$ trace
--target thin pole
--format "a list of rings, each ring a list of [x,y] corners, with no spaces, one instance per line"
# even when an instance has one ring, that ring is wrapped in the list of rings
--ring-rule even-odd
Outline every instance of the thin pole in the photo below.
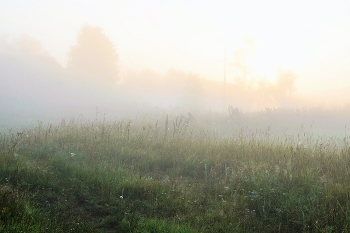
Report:
[[[226,85],[226,46],[224,49],[224,82]]]
[[[224,108],[226,108],[226,46],[224,49]]]

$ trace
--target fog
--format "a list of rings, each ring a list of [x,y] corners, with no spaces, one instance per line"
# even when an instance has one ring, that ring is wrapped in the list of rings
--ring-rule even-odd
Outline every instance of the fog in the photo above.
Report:
[[[155,119],[167,115],[188,117],[189,111],[198,121],[212,117],[210,127],[224,131],[250,127],[256,129],[270,129],[284,133],[299,134],[302,128],[308,128],[319,134],[344,134],[349,119],[350,63],[350,22],[350,5],[341,1],[330,4],[318,3],[308,4],[300,10],[302,2],[296,2],[296,6],[282,5],[272,1],[265,7],[254,1],[250,4],[221,6],[196,2],[173,4],[161,4],[151,1],[149,6],[137,1],[114,4],[105,2],[86,5],[78,1],[66,3],[68,7],[65,17],[63,5],[48,1],[44,5],[39,1],[28,2],[12,1],[0,3],[0,13],[6,19],[0,25],[0,130],[18,129],[42,122],[58,122],[62,119],[80,118],[85,120],[104,119],[119,119],[138,116],[147,116]],[[25,11],[12,2],[22,3],[27,7]],[[116,9],[113,14],[111,7]]]

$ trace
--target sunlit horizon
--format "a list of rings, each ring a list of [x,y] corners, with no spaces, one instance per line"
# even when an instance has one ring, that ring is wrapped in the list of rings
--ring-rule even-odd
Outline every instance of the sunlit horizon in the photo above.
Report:
[[[226,47],[226,66],[227,82],[234,82],[235,74],[231,66],[234,51],[244,47],[244,38],[250,38],[254,43],[254,48],[247,55],[247,63],[250,67],[252,78],[265,78],[272,83],[276,81],[276,73],[278,69],[291,70],[297,74],[295,82],[296,93],[308,94],[332,91],[350,86],[350,43],[350,4],[342,1],[296,1],[292,3],[248,1],[238,3],[190,1],[183,2],[129,1],[114,2],[104,1],[84,3],[80,1],[29,1],[14,0],[0,3],[0,13],[4,19],[0,24],[0,33],[15,39],[25,33],[40,41],[45,49],[65,68],[67,63],[67,53],[70,47],[75,44],[78,31],[85,24],[101,27],[107,36],[114,42],[119,58],[118,64],[121,78],[130,70],[140,71],[148,69],[161,74],[172,68],[189,73],[193,73],[210,80],[223,81],[224,71],[224,51]]]

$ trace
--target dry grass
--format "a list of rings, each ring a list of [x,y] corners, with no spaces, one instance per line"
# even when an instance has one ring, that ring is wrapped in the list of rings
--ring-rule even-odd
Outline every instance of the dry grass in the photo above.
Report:
[[[350,154],[348,138],[320,138],[309,134],[276,136],[267,130],[255,130],[241,129],[227,123],[232,129],[231,135],[222,136],[215,128],[221,125],[209,124],[207,119],[191,122],[188,118],[163,116],[156,120],[139,119],[108,122],[104,121],[86,122],[74,120],[56,125],[42,125],[16,133],[2,135],[0,154],[2,163],[0,173],[0,193],[3,197],[0,207],[0,229],[7,233],[10,229],[23,230],[25,226],[32,226],[32,232],[242,232],[349,232],[349,190],[350,178],[349,174]],[[10,198],[15,192],[18,198]],[[22,223],[14,226],[14,221]]]

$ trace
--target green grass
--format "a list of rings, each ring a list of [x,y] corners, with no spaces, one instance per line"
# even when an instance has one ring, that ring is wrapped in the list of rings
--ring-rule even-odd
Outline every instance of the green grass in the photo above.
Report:
[[[256,131],[251,134],[242,134],[239,129],[230,136],[221,137],[218,133],[197,123],[192,123],[181,117],[173,118],[167,116],[157,120],[129,120],[110,122],[103,121],[85,122],[74,120],[56,125],[40,125],[20,132],[0,134],[0,232],[277,232],[350,232],[350,198],[350,151],[347,136],[341,141],[335,138],[326,140],[306,138],[307,145],[298,143],[301,137],[274,138],[266,131]]]

